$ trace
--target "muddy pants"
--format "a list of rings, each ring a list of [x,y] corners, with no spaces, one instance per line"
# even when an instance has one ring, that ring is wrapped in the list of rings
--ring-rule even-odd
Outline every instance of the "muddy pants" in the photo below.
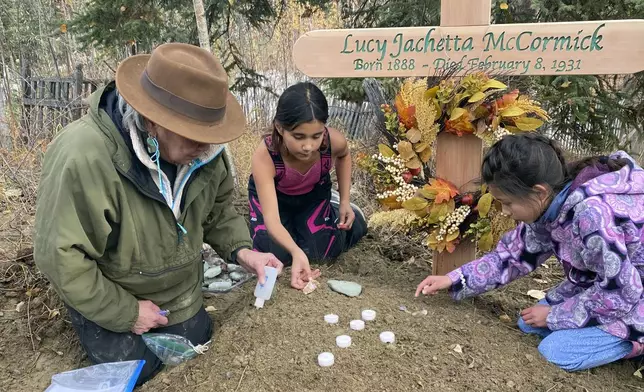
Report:
[[[107,330],[88,320],[71,307],[67,306],[71,321],[78,335],[82,346],[91,362],[95,364],[144,359],[146,362],[135,385],[139,386],[154,377],[161,369],[163,365],[159,358],[147,348],[141,336],[131,333],[118,333]],[[212,319],[202,307],[197,314],[183,323],[151,330],[148,332],[176,334],[183,336],[190,340],[194,345],[203,344],[212,338]]]

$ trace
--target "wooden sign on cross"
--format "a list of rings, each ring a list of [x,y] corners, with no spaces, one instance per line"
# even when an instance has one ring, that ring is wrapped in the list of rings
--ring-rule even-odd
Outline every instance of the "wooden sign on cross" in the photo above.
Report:
[[[442,0],[440,27],[422,27],[320,30],[309,32],[298,39],[293,50],[293,58],[298,69],[310,77],[384,77],[429,76],[446,69],[457,69],[460,75],[475,71],[483,71],[493,74],[530,75],[575,74],[616,74],[635,73],[644,69],[644,20],[633,20],[557,23],[490,25],[491,0]],[[436,177],[445,178],[466,191],[471,182],[479,177],[483,150],[482,141],[474,135],[459,136],[440,131],[436,141]],[[451,253],[434,253],[433,274],[444,274],[474,258],[476,253],[476,244],[464,241]]]

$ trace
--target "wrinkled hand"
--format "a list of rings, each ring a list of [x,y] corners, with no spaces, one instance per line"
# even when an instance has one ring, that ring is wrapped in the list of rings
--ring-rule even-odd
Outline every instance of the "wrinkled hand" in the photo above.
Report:
[[[525,309],[521,311],[521,316],[525,323],[533,327],[539,327],[543,328],[547,327],[547,318],[549,314],[551,307],[547,305],[535,305],[535,306]]]
[[[302,290],[311,279],[317,279],[320,275],[320,270],[318,269],[311,271],[308,258],[304,252],[300,250],[300,251],[294,254],[293,258],[291,276],[291,286],[296,289]]]
[[[338,228],[342,230],[350,230],[355,219],[355,213],[349,202],[341,202],[339,209],[339,219]]]
[[[256,274],[261,285],[264,284],[266,279],[264,267],[267,266],[276,268],[279,276],[281,274],[283,267],[283,263],[274,256],[273,254],[269,253],[256,252],[249,249],[241,249],[237,255],[237,260],[241,266],[245,268],[248,271]]]
[[[162,310],[151,301],[144,300],[146,301],[138,301],[139,311],[138,318],[131,330],[134,334],[141,335],[152,329],[165,325],[169,322],[167,318],[158,313]]]
[[[452,284],[451,279],[447,276],[440,276],[430,275],[421,282],[417,287],[415,295],[417,298],[421,292],[425,295],[433,295],[437,294],[440,290],[444,290],[449,288]]]

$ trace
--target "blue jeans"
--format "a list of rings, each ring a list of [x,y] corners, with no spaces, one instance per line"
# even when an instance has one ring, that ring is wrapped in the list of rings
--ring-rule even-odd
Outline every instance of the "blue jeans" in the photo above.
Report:
[[[538,328],[527,325],[519,315],[518,326],[524,333],[539,335],[544,338],[537,348],[544,358],[548,361],[567,371],[577,371],[589,369],[611,363],[623,358],[632,351],[632,343],[610,334],[596,327],[552,331],[547,328]],[[541,300],[538,304],[547,304],[546,300]]]

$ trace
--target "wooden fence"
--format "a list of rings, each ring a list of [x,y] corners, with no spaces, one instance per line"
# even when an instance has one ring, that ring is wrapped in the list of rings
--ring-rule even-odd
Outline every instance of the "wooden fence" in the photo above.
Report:
[[[77,65],[73,74],[69,77],[45,77],[33,76],[30,66],[26,62],[21,71],[23,112],[21,120],[23,141],[30,145],[42,138],[48,138],[59,129],[82,116],[87,108],[85,99],[100,86],[106,84],[106,80],[90,80],[83,77],[82,65]]]

